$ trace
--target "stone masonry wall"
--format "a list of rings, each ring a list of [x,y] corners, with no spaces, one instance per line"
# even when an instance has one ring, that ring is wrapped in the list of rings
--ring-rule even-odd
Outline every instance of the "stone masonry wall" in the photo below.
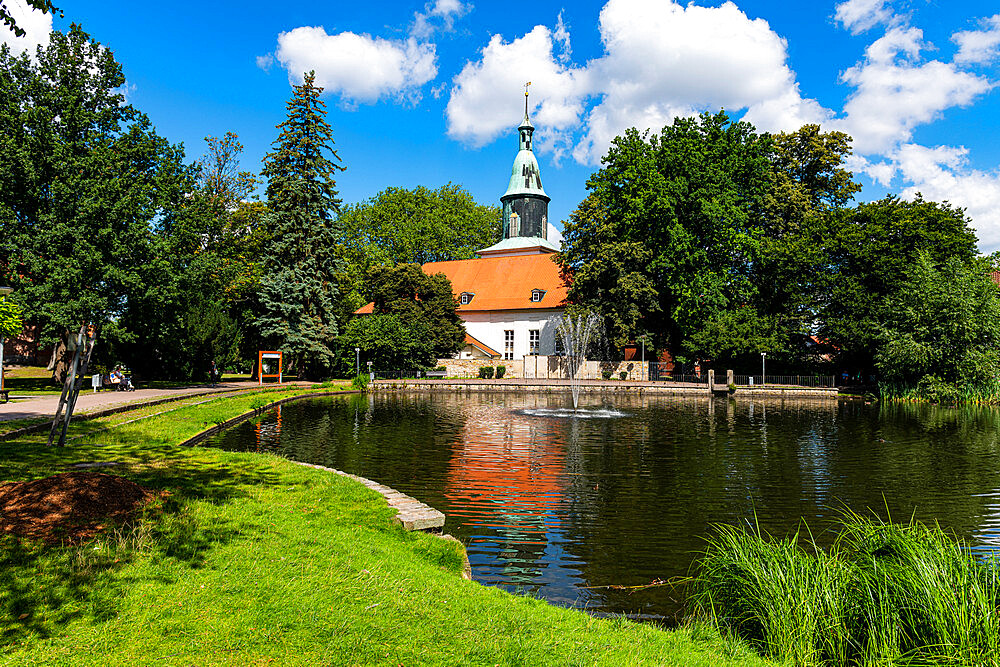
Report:
[[[439,359],[437,364],[446,368],[446,376],[454,378],[478,378],[478,367],[491,365],[495,367],[502,365],[507,367],[505,378],[553,379],[566,378],[567,358],[560,356],[550,356],[538,355],[516,360],[455,359]],[[635,360],[621,361],[596,361],[588,360],[583,363],[576,373],[576,378],[597,380],[604,379],[605,374],[610,374],[609,379],[620,380],[622,371],[626,373],[625,381],[648,381],[648,365]]]
[[[506,366],[505,378],[523,378],[523,362],[519,360],[505,360],[469,359],[438,359],[438,365],[445,367],[446,377],[453,378],[477,378],[481,366]]]

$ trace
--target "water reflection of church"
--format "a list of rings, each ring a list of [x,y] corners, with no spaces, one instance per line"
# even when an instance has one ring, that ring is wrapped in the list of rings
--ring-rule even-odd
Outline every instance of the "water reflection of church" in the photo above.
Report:
[[[509,413],[502,405],[485,406],[469,417],[454,449],[446,480],[446,495],[450,507],[449,518],[465,525],[469,534],[467,549],[478,578],[486,583],[530,586],[543,576],[546,565],[556,565],[548,552],[559,528],[565,497],[559,480],[566,470],[566,455],[564,443],[551,428],[553,422]],[[539,401],[546,402],[548,397],[539,396]]]

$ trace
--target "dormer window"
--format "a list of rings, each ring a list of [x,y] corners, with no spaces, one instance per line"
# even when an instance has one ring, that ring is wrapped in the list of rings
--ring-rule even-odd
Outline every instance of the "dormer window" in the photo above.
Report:
[[[541,302],[547,291],[539,289],[534,289],[531,293],[531,302]]]
[[[467,305],[471,303],[475,295],[474,293],[468,292],[463,292],[460,296],[460,305]]]

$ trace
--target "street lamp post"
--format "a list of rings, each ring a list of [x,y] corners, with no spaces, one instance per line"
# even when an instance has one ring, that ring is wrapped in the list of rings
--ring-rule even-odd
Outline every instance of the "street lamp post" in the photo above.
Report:
[[[646,334],[642,334],[640,337],[642,344],[641,363],[640,380],[644,379],[643,378],[643,374],[645,374],[648,380],[648,374],[646,371],[644,354],[645,348],[645,344]]]
[[[4,390],[3,367],[4,343],[4,336],[0,336],[0,391]],[[6,296],[13,291],[11,287],[6,287],[0,286],[0,298],[6,301]]]
[[[762,366],[762,370],[761,383],[762,385],[766,384],[766,376],[765,371],[766,369],[765,365],[765,361],[767,353],[765,352],[761,352]]]
[[[372,366],[372,362],[373,361],[369,360],[367,362],[369,378],[370,381],[373,381],[372,370],[371,371]]]
[[[356,346],[355,350],[356,354],[356,375],[360,375],[360,348]]]

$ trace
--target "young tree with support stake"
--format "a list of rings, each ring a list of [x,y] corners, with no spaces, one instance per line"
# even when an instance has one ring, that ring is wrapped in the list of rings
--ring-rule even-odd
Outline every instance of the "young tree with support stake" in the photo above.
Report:
[[[289,117],[278,127],[281,131],[264,163],[269,212],[270,243],[265,253],[260,295],[262,312],[256,321],[262,337],[289,357],[289,368],[303,377],[316,378],[327,372],[334,362],[333,344],[338,334],[337,318],[341,297],[338,281],[343,267],[335,251],[337,239],[337,219],[340,209],[334,174],[344,168],[333,146],[332,129],[325,119],[325,104],[318,98],[323,89],[314,85],[314,71],[304,75],[303,85],[296,86],[287,107]]]

